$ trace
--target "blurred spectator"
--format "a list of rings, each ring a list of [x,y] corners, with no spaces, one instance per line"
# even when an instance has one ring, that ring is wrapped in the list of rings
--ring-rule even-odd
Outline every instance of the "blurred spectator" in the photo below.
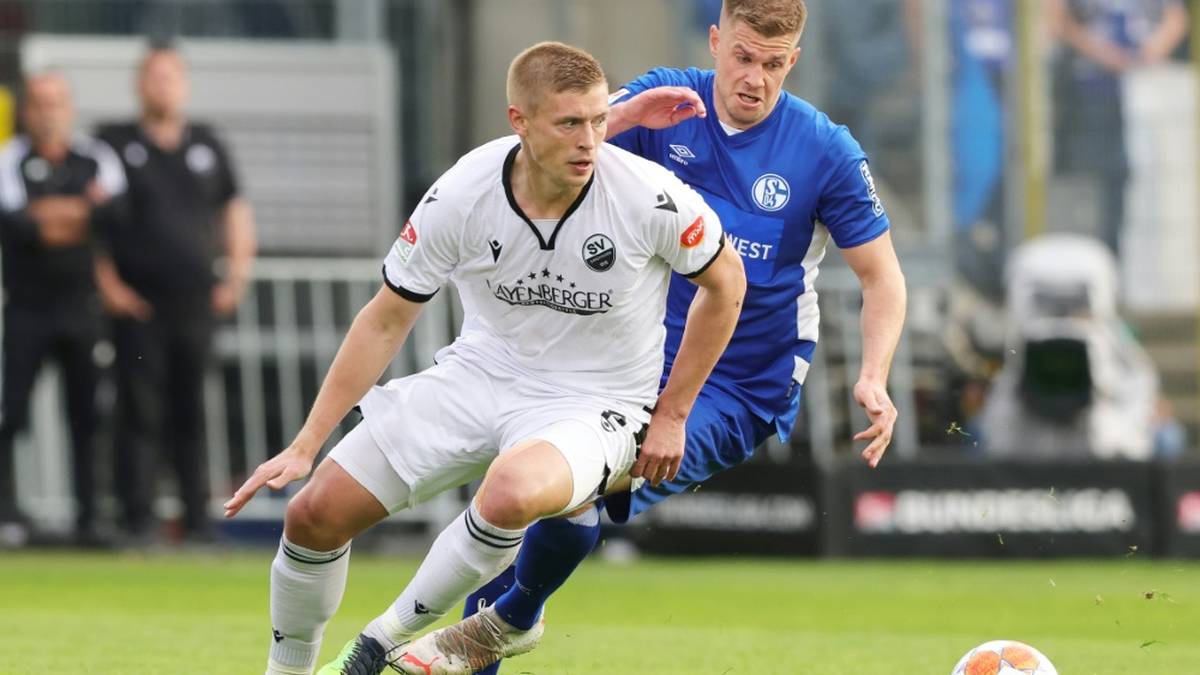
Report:
[[[1131,336],[1116,313],[1117,274],[1114,256],[1097,240],[1079,235],[1046,235],[1021,245],[1013,254],[1008,269],[1008,357],[989,394],[983,415],[983,435],[989,455],[999,457],[1149,459],[1153,448],[1153,420],[1158,394],[1158,378],[1150,359]]]
[[[1012,0],[961,0],[950,5],[951,45],[953,57],[952,84],[953,106],[954,228],[957,271],[961,277],[988,300],[998,304],[1003,302],[1003,268],[1005,251],[1004,193],[1003,189],[1006,117],[1004,95],[1013,49],[1012,26]]]
[[[207,540],[212,534],[206,512],[209,488],[204,456],[202,386],[215,319],[232,314],[244,294],[256,245],[251,210],[240,195],[228,155],[209,129],[186,119],[184,109],[189,93],[189,75],[181,54],[169,47],[153,47],[144,57],[137,76],[142,115],[138,121],[106,127],[100,135],[120,154],[129,183],[127,217],[112,231],[110,260],[101,260],[98,278],[107,309],[115,317],[113,335],[117,351],[118,409],[116,436],[117,471],[116,484],[124,508],[124,525],[133,537],[148,539],[154,536],[153,500],[157,458],[163,450],[170,453],[184,506],[183,531],[186,539]],[[214,269],[221,254],[225,255],[222,277]]]
[[[95,471],[93,445],[96,422],[95,398],[97,370],[92,354],[100,332],[100,314],[94,279],[91,224],[109,209],[100,207],[126,189],[121,164],[108,146],[73,132],[74,111],[68,84],[60,74],[46,73],[27,77],[20,111],[25,134],[15,137],[0,150],[0,244],[2,248],[4,312],[2,407],[0,423],[0,523],[7,522],[10,534],[27,525],[15,504],[14,436],[29,425],[30,395],[43,362],[48,356],[56,359],[62,370],[71,436],[74,493],[76,500],[76,534],[81,543],[99,543],[95,527]]]
[[[1156,458],[1166,460],[1174,460],[1183,457],[1187,451],[1187,434],[1183,425],[1175,415],[1173,407],[1169,399],[1160,396],[1156,404],[1152,423],[1154,436],[1153,441],[1154,454]]]
[[[1060,173],[1092,176],[1098,183],[1101,219],[1098,234],[1116,255],[1120,253],[1120,241],[1125,215],[1125,189],[1129,174],[1121,85],[1122,74],[1131,69],[1158,63],[1168,58],[1186,35],[1188,27],[1188,14],[1181,0],[1049,0],[1047,5],[1051,29],[1065,45],[1055,69],[1055,118],[1056,166]]]

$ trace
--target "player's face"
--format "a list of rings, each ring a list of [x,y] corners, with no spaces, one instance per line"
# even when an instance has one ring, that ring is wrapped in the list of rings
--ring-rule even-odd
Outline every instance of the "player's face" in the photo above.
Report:
[[[710,50],[715,60],[716,78],[716,99],[719,118],[726,123],[741,129],[749,128],[767,117],[777,102],[787,75],[798,59],[800,49],[796,46],[797,36],[789,35],[766,38],[743,22],[722,17],[720,27],[710,27]]]
[[[524,115],[515,107],[509,110],[513,124],[530,158],[539,171],[564,188],[579,188],[586,184],[593,172],[598,149],[605,140],[609,108],[607,86],[602,82],[585,92],[569,91],[546,95],[539,101],[532,115]]]
[[[138,84],[139,95],[145,112],[154,117],[176,117],[181,115],[190,91],[186,67],[179,55],[171,51],[154,52],[148,56],[142,67]]]
[[[26,83],[24,92],[25,96],[22,121],[29,136],[38,144],[58,142],[63,143],[68,142],[70,137],[74,113],[68,86],[64,79],[57,75],[43,75],[31,78]]]

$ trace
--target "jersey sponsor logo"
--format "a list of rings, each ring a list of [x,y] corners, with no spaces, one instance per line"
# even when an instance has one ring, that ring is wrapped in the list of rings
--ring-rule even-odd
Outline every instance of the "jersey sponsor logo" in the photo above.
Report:
[[[489,247],[491,251],[494,263],[497,262],[502,250],[502,243],[494,239],[489,242]]]
[[[575,282],[569,281],[561,274],[553,274],[549,269],[543,269],[539,272],[534,271],[510,284],[488,284],[495,298],[513,306],[543,306],[566,314],[585,315],[604,314],[612,308],[611,297],[613,292],[609,290],[603,292],[580,290]]]
[[[868,188],[868,195],[872,203],[872,208],[875,216],[878,217],[882,216],[884,212],[884,208],[880,199],[877,193],[876,186],[867,161],[863,160],[860,165],[860,172]]]
[[[27,179],[34,183],[39,183],[44,181],[50,177],[51,169],[49,162],[41,157],[32,157],[24,164],[24,173]]]
[[[611,239],[603,234],[598,233],[592,235],[585,240],[582,250],[582,256],[587,267],[597,272],[603,272],[611,269],[615,261],[615,246]]]
[[[200,174],[208,173],[215,169],[217,162],[216,152],[206,144],[195,144],[188,149],[185,158],[186,163],[191,170],[195,173]]]
[[[769,260],[775,245],[760,242],[738,237],[728,232],[727,231],[726,236],[731,246],[744,258],[755,260]]]
[[[769,173],[761,176],[754,182],[752,189],[752,196],[757,205],[763,210],[772,212],[780,210],[788,203],[790,196],[790,186],[784,178],[775,173]]]
[[[399,236],[393,246],[393,251],[401,263],[408,263],[415,248],[417,240],[417,231],[410,221],[407,220]]]
[[[702,242],[704,237],[704,223],[703,216],[698,216],[682,233],[680,237],[680,243],[683,248],[694,248]]]
[[[132,168],[140,168],[146,164],[148,160],[148,152],[144,145],[135,141],[126,145],[122,153],[125,160]]]
[[[669,144],[670,149],[669,158],[678,163],[685,166],[689,164],[688,160],[696,158],[696,155],[686,145],[678,144]]]

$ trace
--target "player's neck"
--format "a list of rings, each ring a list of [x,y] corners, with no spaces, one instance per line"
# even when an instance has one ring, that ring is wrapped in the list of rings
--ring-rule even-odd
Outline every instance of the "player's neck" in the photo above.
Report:
[[[34,142],[34,151],[36,155],[46,160],[52,164],[61,164],[66,158],[70,149],[70,143],[69,139],[56,137]]]
[[[149,114],[144,114],[141,120],[141,128],[155,145],[164,150],[171,151],[177,149],[182,143],[187,121],[183,116],[171,115],[156,116]]]
[[[539,168],[522,149],[518,153],[513,164],[511,180],[513,195],[525,215],[531,219],[560,219],[575,201],[582,190],[582,186],[566,185]]]

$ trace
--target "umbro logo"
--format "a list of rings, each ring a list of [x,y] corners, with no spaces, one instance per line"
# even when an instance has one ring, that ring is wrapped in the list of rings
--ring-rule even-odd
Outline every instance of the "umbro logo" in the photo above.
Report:
[[[674,201],[668,193],[665,191],[657,196],[657,204],[655,208],[665,210],[674,213],[678,213],[678,210]]]
[[[429,609],[419,601],[414,601],[414,613],[418,615],[427,614],[431,613]]]
[[[281,642],[285,637],[276,629],[272,629],[273,640],[277,643]]]
[[[677,157],[681,160],[696,160],[696,153],[692,153],[691,149],[685,145],[679,145],[672,143],[670,146],[671,150],[671,154]]]
[[[497,262],[502,250],[502,244],[497,240],[490,240],[489,245],[492,255],[494,263]]]

